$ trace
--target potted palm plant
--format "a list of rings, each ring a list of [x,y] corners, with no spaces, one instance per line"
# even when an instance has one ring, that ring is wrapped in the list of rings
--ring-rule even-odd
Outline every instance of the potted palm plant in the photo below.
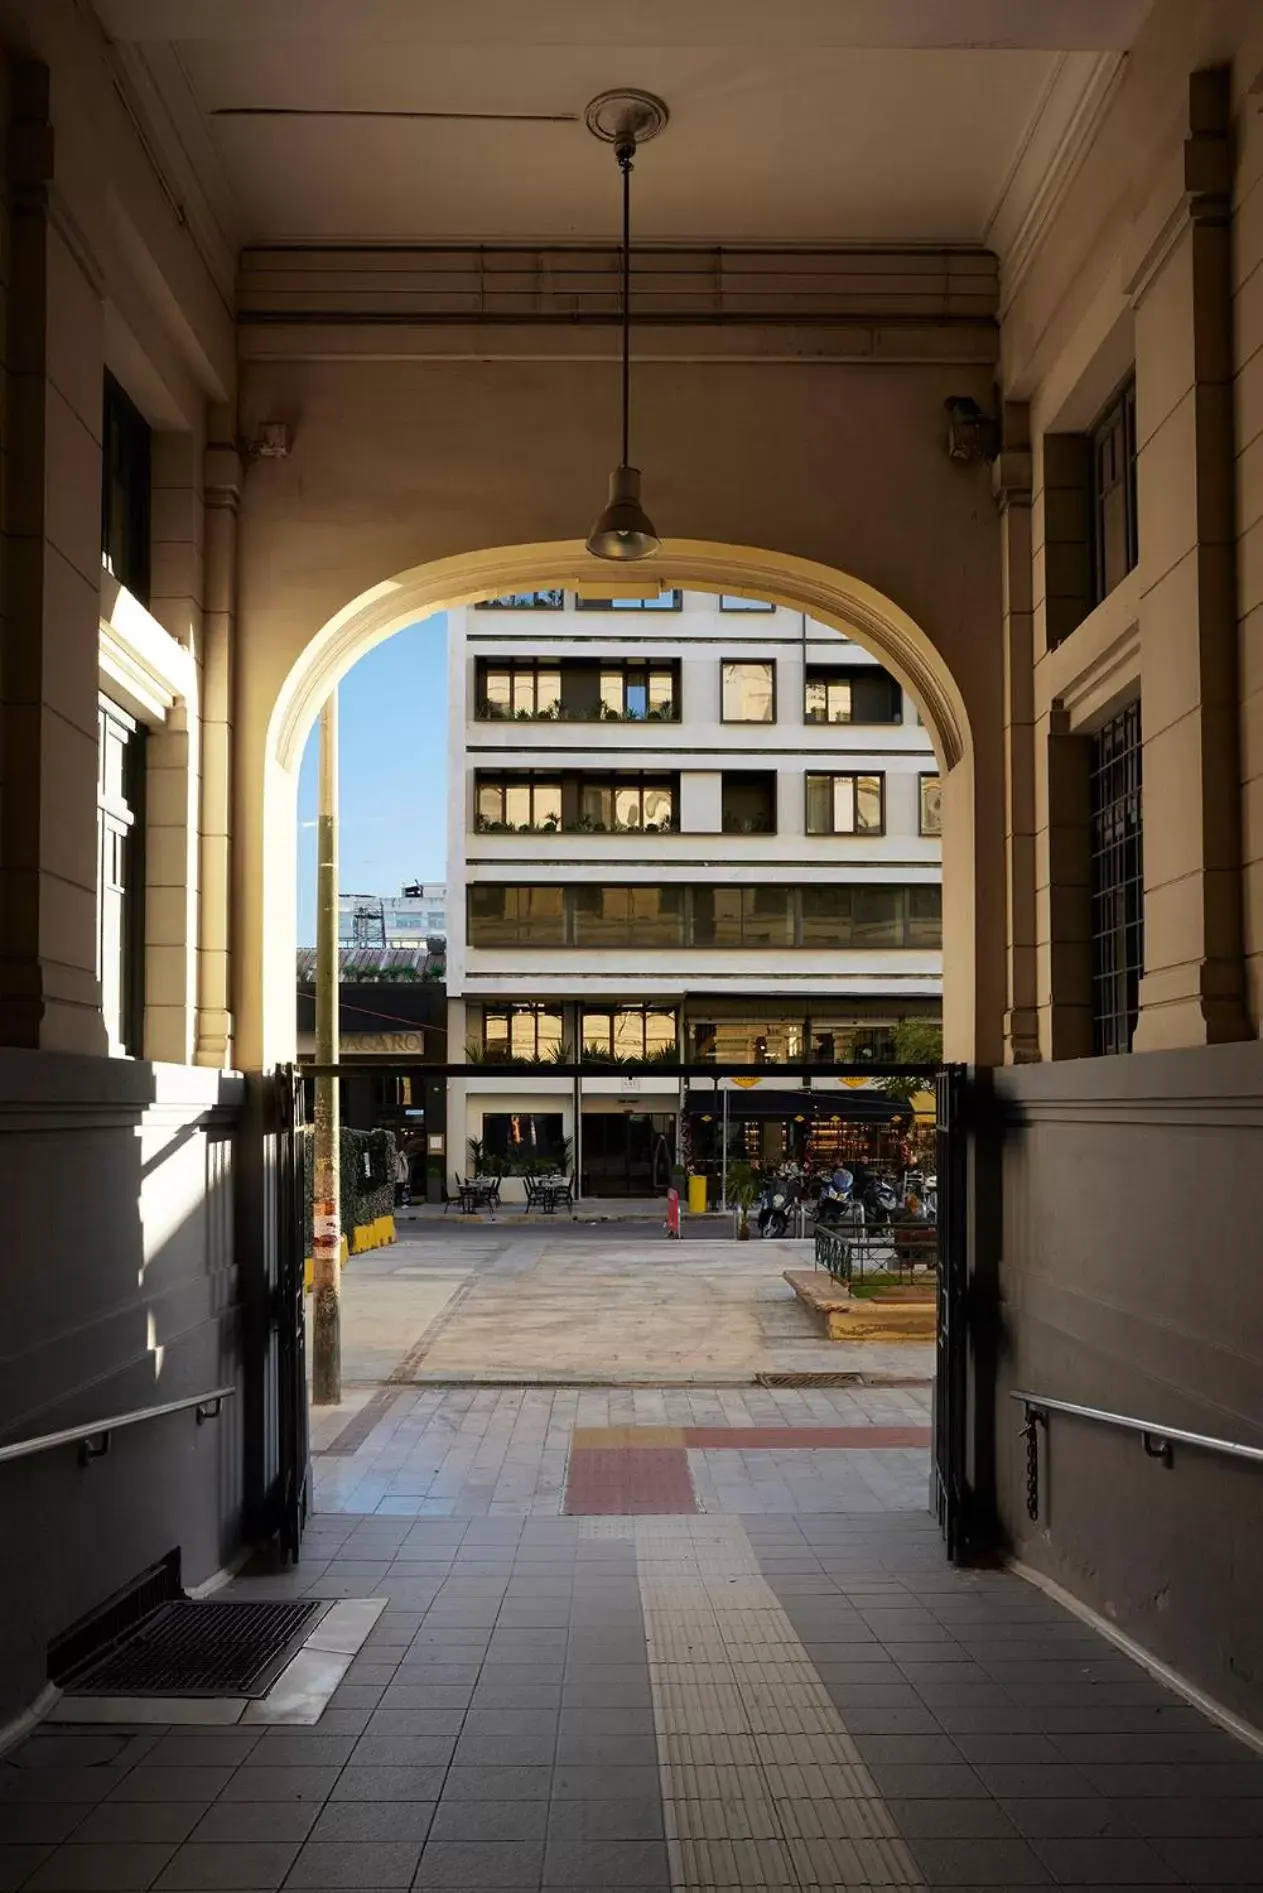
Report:
[[[753,1167],[746,1161],[740,1160],[729,1165],[727,1172],[727,1198],[739,1215],[737,1233],[738,1240],[750,1240],[748,1213],[758,1197],[758,1180]]]

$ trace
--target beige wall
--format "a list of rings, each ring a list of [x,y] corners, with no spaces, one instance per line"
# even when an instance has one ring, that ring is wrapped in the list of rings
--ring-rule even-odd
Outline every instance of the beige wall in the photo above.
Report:
[[[791,603],[810,604],[789,574],[794,559],[853,576],[920,629],[920,674],[888,646],[886,655],[924,706],[928,689],[962,705],[964,757],[947,784],[948,1015],[961,1055],[998,1055],[1001,1028],[998,612],[998,532],[986,466],[951,464],[944,451],[944,397],[964,391],[989,401],[989,371],[961,363],[869,366],[796,360],[700,361],[700,340],[654,337],[655,358],[636,371],[636,435],[649,504],[667,539],[663,581],[724,585],[721,546],[762,549],[771,585]],[[610,362],[556,360],[551,335],[514,337],[514,359],[401,360],[394,333],[378,343],[393,359],[313,360],[309,331],[293,338],[270,328],[259,343],[247,332],[242,387],[247,432],[269,419],[290,418],[294,437],[290,459],[255,465],[246,482],[242,516],[238,779],[240,1026],[245,1057],[270,1059],[278,1046],[261,1001],[264,873],[280,878],[277,830],[251,828],[278,739],[267,729],[280,694],[302,695],[306,648],[334,615],[393,575],[488,548],[559,541],[567,552],[601,502],[613,439],[615,376]],[[670,565],[691,542],[710,548],[712,579]],[[741,336],[743,354],[786,347],[779,335]],[[389,591],[363,622],[393,621],[401,604]],[[487,338],[456,333],[445,346],[485,356]],[[977,817],[978,906],[970,860]],[[985,930],[985,946],[975,954],[974,928]],[[343,647],[342,667],[364,643]],[[967,835],[954,853],[950,829]]]
[[[1136,1050],[1200,1045],[1257,1033],[1263,987],[1263,881],[1258,781],[1263,767],[1263,673],[1259,665],[1263,510],[1263,130],[1254,83],[1263,63],[1263,20],[1254,6],[1157,4],[1122,74],[1088,149],[1020,277],[1002,276],[1004,392],[1029,428],[1031,477],[1030,596],[1034,668],[1029,727],[1010,749],[1008,798],[1028,807],[1034,847],[1011,855],[1010,907],[1034,914],[1036,1039],[1043,1058],[1090,1052],[1090,928],[1085,837],[1086,737],[1122,702],[1139,694],[1144,744],[1145,964]],[[1139,569],[1088,615],[1082,437],[1130,368],[1137,384]]]

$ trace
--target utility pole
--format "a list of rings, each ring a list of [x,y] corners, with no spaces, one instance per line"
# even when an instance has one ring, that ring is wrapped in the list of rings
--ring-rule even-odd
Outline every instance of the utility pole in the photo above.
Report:
[[[319,1075],[316,1080],[314,1143],[313,1346],[313,1404],[326,1405],[341,1403],[340,1267],[341,1227],[339,1080],[333,1075]],[[319,1067],[336,1066],[339,1056],[338,809],[338,704],[336,686],[325,702],[320,717],[319,772],[315,1059]]]

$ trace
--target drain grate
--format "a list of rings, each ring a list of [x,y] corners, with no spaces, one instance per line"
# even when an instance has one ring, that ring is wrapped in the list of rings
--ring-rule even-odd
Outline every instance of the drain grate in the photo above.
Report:
[[[145,1618],[126,1640],[79,1672],[65,1687],[67,1694],[102,1696],[262,1696],[284,1665],[299,1634],[322,1607],[318,1602],[232,1602],[182,1600],[162,1605]]]
[[[809,1371],[787,1372],[758,1373],[755,1377],[756,1386],[771,1388],[850,1387],[920,1387],[932,1385],[931,1380],[926,1376],[900,1377],[854,1372]]]

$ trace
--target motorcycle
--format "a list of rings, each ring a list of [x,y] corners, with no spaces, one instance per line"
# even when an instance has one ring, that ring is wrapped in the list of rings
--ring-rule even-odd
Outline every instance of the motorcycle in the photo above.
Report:
[[[764,1190],[760,1198],[757,1220],[757,1226],[760,1237],[778,1239],[785,1236],[788,1232],[790,1205],[786,1194],[774,1184],[770,1184]]]

